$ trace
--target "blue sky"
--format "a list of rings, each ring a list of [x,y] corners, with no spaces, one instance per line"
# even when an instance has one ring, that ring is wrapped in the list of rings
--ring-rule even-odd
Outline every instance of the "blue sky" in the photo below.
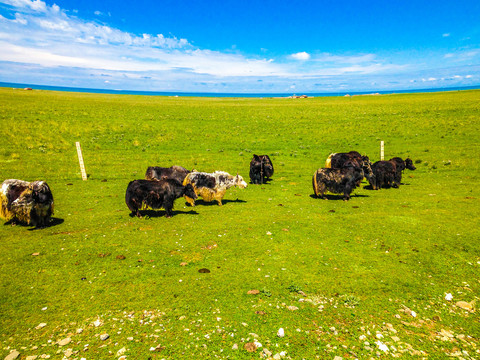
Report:
[[[370,1],[283,1],[259,0],[186,1],[180,0],[134,1],[115,0],[90,1],[56,0],[0,0],[0,81],[48,85],[127,90],[189,92],[262,92],[293,93],[375,91],[480,85],[480,0],[434,1],[411,0]]]

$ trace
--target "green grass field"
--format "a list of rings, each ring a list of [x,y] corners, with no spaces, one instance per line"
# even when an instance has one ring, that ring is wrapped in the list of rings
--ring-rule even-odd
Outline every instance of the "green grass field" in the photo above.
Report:
[[[0,89],[0,179],[47,180],[56,201],[53,225],[40,231],[27,226],[0,225],[0,359],[16,349],[22,358],[81,359],[234,359],[287,358],[291,359],[416,358],[480,358],[480,161],[480,91],[299,99],[201,98],[126,96]],[[269,154],[276,170],[271,183],[227,191],[223,207],[198,201],[194,208],[177,199],[173,219],[164,218],[162,210],[140,219],[130,217],[123,197],[129,181],[143,178],[147,167],[179,165],[203,171],[223,170],[247,178],[252,154]],[[412,157],[418,170],[405,172],[401,188],[372,191],[357,187],[348,203],[339,199],[322,200],[313,198],[312,176],[331,152],[357,150],[378,161],[380,140],[385,140],[385,157]],[[81,141],[88,180],[82,181],[74,142]],[[284,337],[276,334],[283,327]]]

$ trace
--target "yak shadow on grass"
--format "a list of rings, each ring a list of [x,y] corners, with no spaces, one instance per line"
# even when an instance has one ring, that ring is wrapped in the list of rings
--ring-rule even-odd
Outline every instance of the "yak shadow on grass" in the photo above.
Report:
[[[52,217],[47,225],[43,227],[35,227],[28,229],[30,231],[39,230],[62,224],[64,221],[64,219],[53,217]]]
[[[16,221],[13,219],[4,223],[4,226],[8,225],[15,226],[25,227],[29,227],[28,231],[39,230],[62,224],[64,221],[64,219],[52,217],[47,225],[46,225],[42,227],[32,227],[32,225],[30,225],[20,222]]]
[[[256,184],[258,183],[254,183],[250,180],[249,184],[252,185],[259,185],[259,186],[268,184],[274,180],[272,179],[266,179],[262,182],[264,183]]]
[[[311,194],[310,197],[314,199],[323,200],[344,200],[344,196],[340,194],[338,195],[330,194],[326,194],[324,195],[325,199],[318,197],[314,194]],[[369,197],[368,195],[356,194],[351,194],[351,199],[354,198],[358,197],[360,198]]]
[[[142,217],[155,218],[163,217],[167,214],[165,210],[141,210],[139,211],[142,216]],[[183,211],[173,210],[172,213],[172,217],[178,215],[199,215],[196,211],[192,210],[188,211]],[[134,217],[136,217],[136,215],[131,213],[128,215],[133,218]]]
[[[195,205],[212,206],[219,206],[216,200],[209,202],[207,202],[202,199],[198,199],[196,200],[195,201]],[[222,206],[224,206],[229,203],[247,203],[245,202],[247,201],[238,199],[234,200],[227,200],[223,199],[222,202]],[[189,205],[188,203],[185,204]]]
[[[400,187],[395,187],[391,186],[387,187],[388,186],[384,186],[380,189],[377,190],[385,190],[394,189],[398,190],[399,188]],[[371,191],[372,190],[374,190],[372,186],[370,185],[366,185],[368,186],[364,186],[363,189]],[[411,184],[406,184],[402,183],[399,185],[404,186],[408,186]]]

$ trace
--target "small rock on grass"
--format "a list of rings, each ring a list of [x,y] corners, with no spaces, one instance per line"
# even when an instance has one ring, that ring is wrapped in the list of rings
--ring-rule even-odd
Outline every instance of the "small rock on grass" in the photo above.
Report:
[[[465,310],[473,312],[474,310],[474,301],[470,302],[470,303],[463,301],[458,301],[456,304],[456,306],[461,308]]]
[[[70,337],[66,337],[68,338],[63,339],[59,341],[58,340],[58,345],[60,346],[64,346],[70,343],[71,342],[71,338]]]
[[[35,329],[40,329],[46,326],[48,324],[44,323],[39,323],[41,324],[37,325]]]
[[[109,338],[109,334],[105,334],[107,333],[100,335],[100,339],[103,341],[107,340]]]
[[[4,358],[4,360],[12,360],[17,359],[20,355],[21,354],[17,351],[15,350],[13,351]]]

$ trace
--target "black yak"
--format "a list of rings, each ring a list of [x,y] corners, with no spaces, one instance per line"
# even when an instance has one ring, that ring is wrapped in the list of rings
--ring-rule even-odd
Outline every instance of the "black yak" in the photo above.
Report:
[[[407,169],[412,170],[412,171],[417,169],[416,168],[413,164],[412,160],[408,158],[404,160],[399,157],[395,157],[389,160],[389,161],[395,164],[396,168],[395,182],[397,185],[401,185],[402,175],[403,170]]]
[[[273,176],[274,170],[272,162],[268,155],[256,155],[254,154],[252,159],[250,163],[250,170],[249,174],[250,178],[252,184],[262,184],[267,181]]]
[[[168,168],[162,167],[153,167],[155,166],[148,167],[145,175],[145,179],[148,180],[174,179],[181,183],[182,183],[186,176],[190,171],[180,166],[175,165]]]
[[[344,168],[338,169],[321,168],[314,173],[312,181],[313,185],[313,189],[316,196],[325,199],[324,195],[326,191],[336,194],[342,194],[345,201],[350,200],[350,195],[357,185],[357,183],[363,179],[364,173],[362,169],[354,166],[349,166]]]
[[[388,188],[393,187],[397,188],[398,186],[395,180],[397,176],[396,164],[391,161],[377,161],[372,165],[372,169],[374,173],[375,177],[375,181],[373,186],[372,186],[374,190],[378,190],[382,188]]]
[[[126,203],[131,212],[131,216],[141,217],[139,210],[142,210],[148,207],[155,209],[164,208],[166,212],[166,217],[169,218],[173,215],[172,211],[175,199],[179,198],[183,196],[188,200],[198,198],[192,186],[188,185],[184,186],[174,179],[163,179],[158,181],[142,180],[134,180],[129,183],[126,191],[125,200]]]

